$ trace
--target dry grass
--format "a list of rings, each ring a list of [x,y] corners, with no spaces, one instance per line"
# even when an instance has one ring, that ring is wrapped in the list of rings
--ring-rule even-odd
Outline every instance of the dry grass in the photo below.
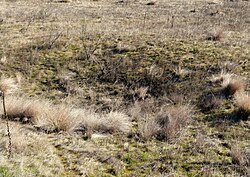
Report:
[[[75,127],[75,131],[81,132],[85,134],[90,138],[92,134],[98,131],[101,123],[101,118],[100,114],[95,113],[93,110],[79,109],[74,109],[72,112],[73,117],[75,117],[78,122],[77,126]]]
[[[92,133],[96,132],[107,133],[114,133],[121,132],[128,133],[131,128],[131,118],[125,114],[121,112],[113,111],[107,114],[98,114],[91,110],[79,109],[75,109],[71,111],[73,112],[72,113],[78,122],[76,128],[74,129],[82,131],[87,134],[88,138]]]
[[[6,156],[8,144],[8,140],[6,134],[4,130],[4,124],[0,121],[0,129],[1,127],[0,135],[1,139],[0,148],[0,153],[1,157],[0,160],[1,166],[9,167],[7,168],[11,170],[10,176],[34,176],[34,169],[38,173],[44,176],[54,176],[55,173],[59,174],[63,172],[64,168],[62,163],[59,157],[55,154],[55,150],[53,146],[49,142],[46,136],[41,136],[41,134],[33,131],[31,131],[22,125],[19,125],[13,122],[10,123],[11,127],[12,141],[12,153],[11,160],[8,160]],[[33,169],[30,169],[31,165]],[[15,161],[15,163],[12,162]]]
[[[26,44],[30,39],[30,35],[34,39],[42,39],[47,37],[49,33],[55,34],[62,30],[64,35],[70,37],[79,36],[85,27],[88,33],[97,34],[104,33],[111,36],[114,35],[122,36],[127,35],[136,35],[146,31],[149,35],[153,33],[163,37],[169,36],[175,38],[195,38],[204,39],[204,35],[206,35],[208,30],[212,31],[222,25],[224,32],[230,31],[231,42],[236,42],[240,41],[245,42],[249,40],[248,32],[249,32],[248,24],[246,20],[249,16],[248,11],[250,5],[246,2],[236,3],[235,7],[232,2],[226,2],[222,5],[219,3],[214,3],[214,5],[210,5],[205,1],[189,1],[185,3],[181,1],[172,1],[158,0],[156,4],[153,0],[142,4],[140,1],[121,1],[122,3],[115,3],[111,1],[74,1],[59,5],[55,3],[47,3],[47,1],[35,2],[30,0],[22,2],[22,6],[18,5],[19,1],[14,1],[2,3],[1,7],[3,23],[14,22],[18,21],[18,30],[6,30],[2,37],[4,41],[11,41],[11,45],[17,45]],[[219,40],[223,36],[221,30],[216,30],[210,37],[211,40]],[[91,14],[83,19],[81,9]],[[105,13],[108,8],[115,9],[115,14]],[[238,30],[241,30],[242,35],[239,39]],[[196,9],[197,6],[201,6],[205,9]],[[98,16],[103,17],[98,20],[95,18]],[[238,19],[232,23],[231,19]],[[147,7],[146,3],[153,4]],[[164,10],[168,8],[168,13]],[[194,12],[189,11],[194,8]],[[129,14],[129,18],[126,18],[127,14]],[[42,21],[42,28],[36,28],[41,26]]]
[[[18,121],[25,123],[30,122],[38,128],[47,132],[69,131],[70,132],[77,130],[80,127],[84,127],[84,132],[90,132],[99,131],[107,133],[122,132],[128,132],[131,126],[131,122],[130,117],[120,112],[111,112],[107,114],[97,114],[90,110],[80,109],[74,109],[72,106],[64,104],[54,105],[49,100],[35,99],[26,98],[24,97],[8,96],[6,99],[6,104],[7,114],[10,119]],[[3,111],[1,109],[1,114]]]
[[[223,105],[223,101],[224,101],[222,96],[221,95],[217,95],[210,93],[208,94],[206,94],[201,97],[199,102],[199,106],[201,110],[202,111],[204,112],[214,110],[212,109],[216,109],[222,106]]]
[[[141,108],[141,103],[137,101],[135,101],[135,102],[129,110],[129,114],[133,119],[134,120],[138,120],[139,117],[141,117],[142,107]]]
[[[45,110],[49,110],[52,106],[52,104],[50,101],[44,100],[37,98],[29,98],[22,96],[17,96],[9,95],[11,96],[7,96],[5,102],[7,114],[10,119],[13,120],[24,122],[31,122],[35,124],[40,120]],[[3,113],[2,107],[1,109],[0,107],[1,113]]]
[[[213,33],[208,34],[207,39],[206,37],[207,40],[216,41],[222,41],[222,40],[224,37],[225,36],[223,30],[216,30],[218,31],[214,31]]]
[[[234,100],[236,105],[239,109],[236,115],[240,117],[241,117],[242,120],[248,120],[250,116],[250,97],[248,93],[247,93],[241,92],[243,93],[236,94]]]
[[[154,117],[148,118],[144,124],[142,128],[142,134],[144,138],[156,137],[158,139],[171,139],[177,137],[183,129],[187,126],[190,121],[192,116],[193,108],[189,105],[177,105],[173,106],[170,106],[165,109],[164,109]]]
[[[62,105],[53,105],[47,109],[45,111],[43,108],[41,115],[40,113],[40,117],[37,117],[37,119],[35,123],[36,127],[42,128],[44,130],[48,132],[52,132],[57,131],[55,132],[62,131],[73,131],[76,126],[77,121],[71,115],[72,108],[68,105]]]
[[[173,94],[168,95],[168,99],[174,104],[182,104],[183,103],[185,99],[184,95],[175,93],[171,93]]]
[[[247,93],[239,93],[241,94],[236,94],[235,97],[235,103],[240,109],[245,110],[245,111],[250,113],[250,95]]]
[[[216,75],[212,76],[211,81],[211,82],[222,86],[227,85],[230,81],[232,79],[233,75],[232,73],[229,73],[222,71],[221,72],[219,75]]]
[[[18,85],[16,80],[12,78],[1,77],[0,82],[0,91],[4,93],[5,94],[11,94],[17,91],[18,89]]]
[[[240,79],[233,79],[231,80],[230,81],[230,82],[224,85],[223,86],[222,92],[226,97],[231,96],[239,92],[240,92],[244,91],[245,87],[245,85],[244,80]]]
[[[10,120],[11,125],[15,124],[24,127],[28,127],[33,130],[23,134],[20,129],[13,131],[13,148],[15,155],[11,162],[6,161],[6,149],[0,147],[0,166],[7,166],[17,176],[140,176],[146,175],[151,176],[167,175],[178,176],[203,176],[199,171],[208,172],[207,176],[231,176],[235,166],[231,164],[227,145],[236,136],[240,137],[242,148],[248,148],[247,142],[248,136],[247,132],[248,122],[243,122],[244,126],[236,124],[228,125],[222,124],[213,126],[205,120],[221,117],[221,112],[227,114],[233,107],[231,100],[223,100],[227,106],[208,114],[199,112],[189,131],[186,132],[181,141],[171,144],[154,141],[147,143],[142,141],[138,142],[137,126],[141,127],[142,135],[147,139],[154,137],[165,141],[179,136],[188,124],[192,115],[188,105],[183,105],[183,99],[177,96],[170,97],[165,103],[163,96],[175,91],[194,101],[207,85],[204,85],[205,77],[217,71],[219,61],[226,59],[239,63],[239,69],[233,72],[248,76],[249,66],[247,60],[250,37],[249,18],[249,3],[245,1],[198,0],[184,1],[178,0],[174,1],[158,0],[154,2],[130,1],[126,0],[118,1],[109,0],[103,1],[70,1],[66,0],[38,1],[30,0],[24,1],[10,0],[6,1],[0,0],[0,39],[2,43],[0,47],[1,74],[12,75],[18,70],[28,80],[24,90],[33,96],[39,94],[47,98],[52,98],[59,103],[64,96],[69,96],[73,105],[83,106],[95,103],[100,111],[118,97],[122,98],[130,90],[136,90],[135,97],[142,102],[131,111],[131,115],[135,119],[132,136],[113,136],[101,142],[84,141],[81,136],[59,133],[47,134],[35,131],[34,125],[38,128],[48,132],[59,131],[80,131],[89,136],[96,132],[106,133],[129,132],[131,127],[130,117],[120,112],[101,113],[95,110],[77,109],[68,105],[55,105],[46,100],[6,96],[10,119],[30,124],[21,125]],[[228,96],[237,95],[244,86],[237,79],[228,83],[224,77],[221,81],[223,94]],[[193,143],[198,132],[205,136],[199,139],[202,148],[210,150],[199,153]],[[220,108],[221,100],[217,96],[207,100],[213,104],[208,107]],[[216,142],[216,147],[210,149],[203,140],[211,136],[211,141]],[[211,35],[210,41],[205,41],[208,31],[223,28],[223,33],[218,31]],[[115,173],[114,164],[118,161],[124,168]],[[175,104],[159,111],[159,104]],[[130,148],[126,152],[122,149],[124,142],[128,142]],[[126,99],[121,105],[127,108],[132,100]],[[90,170],[93,174],[84,173],[80,174],[79,169]],[[150,96],[157,99],[157,103],[148,102]],[[146,117],[146,121],[140,126],[140,117]],[[237,135],[231,136],[232,129],[237,129]],[[6,136],[0,133],[0,137],[5,143]],[[108,103],[102,100],[106,97],[112,101]],[[80,91],[78,85],[86,85],[88,89],[82,87]],[[86,94],[91,88],[94,94]],[[233,176],[242,176],[240,171]],[[5,130],[4,126],[0,124],[1,130]],[[69,71],[76,75],[71,77]],[[72,96],[79,97],[74,101]],[[176,65],[181,66],[174,71]],[[61,69],[66,71],[60,75]],[[22,170],[16,172],[16,167]],[[75,57],[79,53],[81,57]],[[77,94],[84,92],[84,95]]]
[[[29,121],[31,120],[25,120],[28,118],[34,117],[33,113],[29,112],[34,110],[32,109],[31,111],[30,106],[30,105],[34,106],[32,100],[29,100],[22,97],[11,96],[7,96],[5,102],[7,114],[9,119],[12,120],[17,120],[23,122],[24,120]],[[3,110],[1,107],[1,114],[3,114]]]
[[[144,100],[147,95],[148,89],[148,87],[139,87],[141,88],[136,88],[134,92],[134,98],[135,100],[140,99]]]
[[[112,133],[115,132],[129,132],[131,128],[131,118],[125,114],[121,112],[113,111],[111,111],[111,112],[105,115],[101,118],[101,125],[100,129],[103,130],[105,130]]]
[[[249,159],[248,159],[246,154],[244,150],[236,145],[232,147],[231,150],[231,155],[233,163],[234,163],[241,166],[246,166],[250,165]]]
[[[160,125],[159,125],[153,117],[149,116],[148,115],[145,119],[145,121],[141,126],[140,130],[143,138],[148,139],[149,139],[156,136],[157,134],[161,129]]]
[[[227,98],[234,95],[235,94],[241,92],[243,92],[245,88],[245,83],[244,79],[240,77],[233,74],[224,72],[222,71],[220,75],[218,76],[213,77],[211,81],[216,84],[220,85],[222,87],[221,90],[221,94],[225,96]]]

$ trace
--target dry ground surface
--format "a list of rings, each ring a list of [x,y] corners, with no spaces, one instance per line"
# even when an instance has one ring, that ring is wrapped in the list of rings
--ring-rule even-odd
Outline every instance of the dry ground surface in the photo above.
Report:
[[[6,94],[6,103],[11,135],[11,155],[8,159],[9,146],[5,119],[0,119],[0,176],[210,176],[249,176],[250,156],[250,97],[246,95],[250,90],[250,1],[246,0],[160,0],[154,1],[132,0],[13,0],[0,0],[0,71],[3,83],[4,78],[14,78],[19,85],[18,93]],[[4,84],[0,83],[1,90]]]

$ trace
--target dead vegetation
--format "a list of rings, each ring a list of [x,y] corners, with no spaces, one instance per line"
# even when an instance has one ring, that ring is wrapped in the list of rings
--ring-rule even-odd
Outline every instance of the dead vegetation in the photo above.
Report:
[[[13,93],[18,90],[18,85],[16,80],[12,78],[1,77],[0,82],[0,91],[4,93],[6,95]]]
[[[244,79],[236,75],[230,73],[226,73],[222,71],[220,75],[218,76],[214,76],[211,81],[216,84],[220,85],[221,87],[221,94],[227,98],[236,94],[237,93],[243,92],[245,89],[245,83]]]
[[[146,119],[143,125],[142,126],[142,136],[147,139],[150,138],[154,137],[157,139],[161,140],[166,139],[170,139],[168,140],[175,138],[187,127],[190,122],[193,115],[193,110],[192,106],[188,105],[176,105],[174,106],[170,106],[163,109],[157,114],[153,117],[146,117]]]
[[[249,176],[249,93],[249,32],[249,1],[220,1],[216,0],[194,1],[166,1],[161,0],[144,2],[123,0],[119,1],[108,0],[104,1],[0,1],[0,76],[0,90],[6,93],[6,106],[12,135],[12,158],[7,159],[8,144],[6,130],[3,119],[0,120],[0,176],[127,176]],[[17,80],[8,78],[17,76]],[[232,146],[237,140],[237,146]],[[0,108],[0,115],[4,110]]]
[[[245,166],[249,166],[250,164],[249,159],[246,154],[246,152],[244,152],[244,150],[236,145],[234,145],[231,149],[231,154],[233,163],[234,163],[243,167]]]
[[[245,92],[238,94],[236,95],[234,101],[235,99],[235,103],[238,108],[237,113],[239,114],[235,114],[241,118],[239,119],[245,120],[249,120],[250,114],[250,97],[248,93],[243,93]]]
[[[36,100],[28,107],[24,107],[22,111],[18,112],[19,111],[11,108],[12,107],[7,107],[8,113],[14,117],[18,118],[20,114],[24,113],[23,115],[27,120],[30,116],[31,121],[36,127],[46,131],[52,132],[56,131],[75,131],[78,127],[83,126],[87,130],[93,132],[98,131],[104,133],[125,132],[129,132],[131,126],[130,119],[128,116],[122,113],[115,112],[111,112],[107,114],[102,114],[100,115],[90,110],[80,110],[72,108],[70,105],[54,105],[47,101]],[[13,109],[15,114],[11,113]],[[19,100],[14,100],[17,102]],[[18,109],[18,107],[15,108]]]
[[[39,98],[29,98],[22,96],[7,96],[6,99],[6,108],[8,117],[10,120],[17,121],[24,123],[31,123],[38,129],[49,133],[54,132],[64,131],[71,132],[78,131],[82,128],[83,133],[95,132],[106,133],[125,132],[129,132],[131,125],[130,117],[125,114],[120,112],[112,111],[107,114],[97,114],[90,110],[80,109],[73,108],[71,105],[61,104],[56,105],[51,102],[47,100],[43,100]],[[1,114],[3,114],[3,111],[1,107]]]
[[[208,40],[213,41],[222,41],[225,36],[223,30],[217,30],[219,31],[214,31],[213,33],[207,34],[209,35],[205,38]]]
[[[199,104],[200,108],[204,111],[208,111],[219,108],[224,104],[224,100],[229,99],[233,99],[234,97],[238,97],[244,93],[246,87],[245,85],[245,81],[243,78],[233,74],[229,73],[222,72],[217,76],[213,76],[211,80],[210,79],[213,88],[207,92],[204,92],[202,96],[200,98]]]

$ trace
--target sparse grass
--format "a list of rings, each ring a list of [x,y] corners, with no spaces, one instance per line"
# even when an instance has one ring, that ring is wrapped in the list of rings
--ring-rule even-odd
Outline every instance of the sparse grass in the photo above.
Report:
[[[249,3],[245,1],[184,1],[170,1],[160,0],[149,6],[140,1],[59,1],[0,1],[0,59],[0,75],[14,77],[17,73],[23,76],[16,79],[21,82],[20,92],[29,96],[7,94],[6,99],[11,120],[10,128],[13,133],[13,156],[8,161],[6,148],[7,138],[4,123],[0,119],[0,162],[5,171],[13,176],[163,176],[167,175],[178,176],[247,176],[247,165],[239,165],[236,160],[232,162],[231,145],[237,140],[238,148],[248,159],[249,151],[249,115],[239,105],[247,105],[244,100],[239,104],[232,99],[244,90],[249,91],[249,74],[250,70],[249,59],[250,30],[249,25]],[[185,100],[189,100],[193,105],[202,104],[206,111],[197,110],[194,117],[186,107]],[[225,70],[214,83],[208,82],[210,77],[222,70]],[[245,120],[237,122],[224,120],[233,114]],[[212,34],[209,41],[207,34],[215,29],[221,29]],[[246,78],[242,82],[239,76]],[[193,117],[191,123],[189,114]],[[198,99],[205,95],[203,100]]]
[[[144,139],[149,139],[155,137],[157,134],[161,129],[160,125],[155,121],[155,119],[150,116],[146,117],[144,121],[145,121],[141,126],[140,130],[142,135],[142,137],[146,138]]]
[[[171,139],[175,138],[179,135],[182,130],[184,130],[191,120],[193,112],[193,110],[192,106],[188,105],[182,105],[178,105],[170,106],[164,109],[154,117],[148,118],[143,126],[142,130],[142,134],[145,138],[149,138],[154,137],[161,140],[164,139]]]
[[[48,138],[43,134],[41,137],[41,133],[39,133],[22,125],[16,124],[15,122],[11,122],[10,124],[12,135],[12,149],[13,153],[12,154],[11,159],[8,160],[6,156],[8,143],[7,138],[4,134],[6,134],[2,128],[3,127],[2,123],[0,124],[1,128],[0,135],[2,140],[0,146],[1,152],[0,150],[1,157],[0,159],[1,165],[7,167],[6,169],[10,176],[37,176],[41,175],[48,176],[52,176],[56,173],[61,175],[64,169],[62,162],[61,162],[59,157],[55,153],[55,149],[50,143]],[[12,162],[15,161],[15,163]]]

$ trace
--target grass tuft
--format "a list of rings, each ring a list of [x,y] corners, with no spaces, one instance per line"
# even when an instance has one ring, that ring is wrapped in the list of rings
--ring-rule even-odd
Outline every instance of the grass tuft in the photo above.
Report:
[[[250,163],[248,158],[247,157],[246,152],[245,154],[244,150],[237,146],[233,146],[231,149],[231,153],[232,161],[233,163],[241,166],[246,166],[250,165],[249,163]]]
[[[224,39],[224,34],[223,30],[217,30],[219,31],[215,31],[212,33],[208,34],[208,37],[207,35],[206,40],[215,41],[222,41],[223,37]]]
[[[31,123],[37,128],[44,131],[49,132],[67,131],[72,132],[80,129],[86,133],[90,134],[93,132],[98,131],[106,133],[124,132],[128,132],[131,127],[131,118],[124,113],[120,112],[113,111],[107,114],[97,114],[90,110],[80,109],[76,109],[69,105],[63,104],[54,105],[50,101],[46,100],[38,99],[32,99],[24,97],[8,96],[6,100],[6,105],[7,113],[10,119],[15,121],[19,121],[23,123]],[[0,108],[1,115],[3,113],[2,107]]]
[[[156,137],[157,134],[161,129],[160,125],[156,122],[155,118],[150,116],[147,116],[144,123],[142,125],[140,129],[141,129],[141,134],[143,138],[148,139],[153,138],[151,137]]]
[[[237,107],[239,108],[237,116],[240,116],[242,120],[248,120],[250,116],[250,98],[249,94],[242,92],[243,93],[236,94],[234,100]]]
[[[237,93],[237,92],[241,92],[244,91],[245,85],[244,81],[241,79],[233,79],[228,82],[230,83],[226,83],[223,85],[222,92],[225,96],[226,97],[232,96],[233,95]]]
[[[37,117],[36,126],[37,127],[39,127],[48,132],[68,131],[72,131],[76,125],[75,124],[76,122],[73,116],[71,116],[71,112],[72,108],[68,105],[64,105],[62,104],[60,105],[54,105],[47,109],[43,111],[44,112],[39,115],[42,117]]]
[[[222,106],[223,105],[223,101],[224,101],[222,96],[220,94],[206,93],[208,94],[203,94],[200,98],[199,103],[198,105],[201,110],[201,111],[205,112],[210,111],[214,109],[216,109]]]
[[[100,129],[103,130],[105,130],[112,133],[117,132],[122,132],[126,133],[130,131],[131,127],[131,118],[125,114],[121,112],[113,111],[111,111],[111,112],[105,115],[101,118],[101,125]]]
[[[241,77],[234,75],[230,73],[220,72],[222,73],[218,76],[213,77],[211,81],[216,84],[220,85],[222,87],[221,90],[221,95],[226,97],[227,98],[234,95],[235,94],[241,92],[243,92],[245,88],[245,81]]]
[[[1,77],[0,82],[0,91],[4,93],[5,94],[11,94],[17,91],[18,89],[18,85],[16,80],[12,78],[9,78]]]
[[[154,117],[148,118],[142,128],[142,134],[144,138],[149,138],[154,137],[160,140],[166,139],[165,140],[176,138],[185,127],[187,126],[191,119],[193,110],[192,106],[188,105],[173,105],[175,106],[170,106],[163,110]]]

